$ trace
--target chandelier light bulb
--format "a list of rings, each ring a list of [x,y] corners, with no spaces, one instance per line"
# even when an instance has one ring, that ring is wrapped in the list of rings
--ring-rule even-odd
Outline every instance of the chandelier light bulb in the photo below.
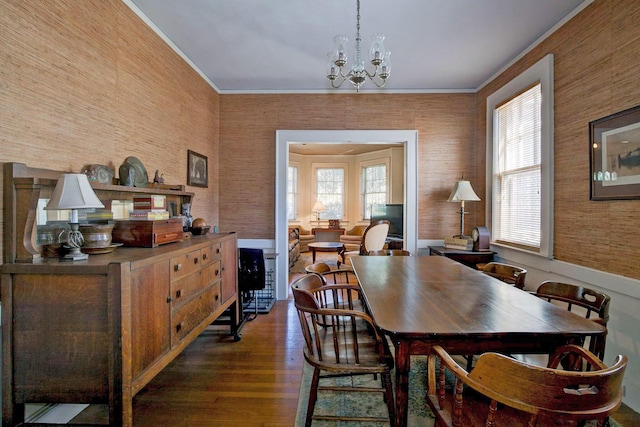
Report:
[[[383,34],[377,33],[371,37],[370,58],[370,62],[376,67],[381,64],[383,59],[385,55],[385,49],[383,44],[385,37]]]

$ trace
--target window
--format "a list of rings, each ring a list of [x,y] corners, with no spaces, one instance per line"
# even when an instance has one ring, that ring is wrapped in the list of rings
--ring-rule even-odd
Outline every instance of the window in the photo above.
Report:
[[[362,168],[363,199],[362,205],[363,207],[362,218],[366,219],[370,219],[371,213],[371,206],[378,204],[387,204],[387,171],[386,164],[378,164],[376,165],[366,166]]]
[[[494,137],[497,154],[497,165],[493,175],[495,190],[500,197],[495,201],[495,214],[497,228],[493,231],[498,240],[539,250],[540,244],[540,223],[541,219],[540,198],[540,181],[541,167],[540,144],[540,118],[541,100],[540,83],[497,108],[495,112],[497,125]]]
[[[325,210],[320,213],[320,219],[343,219],[344,209],[345,175],[344,169],[340,168],[316,168],[316,189],[317,199],[323,202]]]
[[[287,220],[295,220],[297,216],[296,206],[297,202],[297,167],[293,166],[289,166],[287,173]]]
[[[552,130],[552,66],[553,57],[549,55],[488,98],[487,122],[491,124],[488,131],[488,147],[491,151],[493,161],[490,165],[491,187],[491,226],[493,239],[497,244],[538,253],[548,257],[552,255]]]

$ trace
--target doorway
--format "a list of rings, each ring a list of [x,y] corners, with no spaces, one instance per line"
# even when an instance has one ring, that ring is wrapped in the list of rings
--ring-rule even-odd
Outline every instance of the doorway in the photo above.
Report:
[[[275,250],[279,255],[276,260],[276,298],[280,300],[286,299],[288,295],[288,250],[287,233],[288,223],[286,213],[287,170],[289,162],[289,145],[294,143],[315,144],[313,143],[334,144],[348,143],[353,144],[389,144],[393,143],[404,144],[405,164],[405,248],[415,254],[417,249],[417,130],[364,130],[360,131],[354,130],[347,131],[337,130],[277,130],[276,135],[276,175]]]

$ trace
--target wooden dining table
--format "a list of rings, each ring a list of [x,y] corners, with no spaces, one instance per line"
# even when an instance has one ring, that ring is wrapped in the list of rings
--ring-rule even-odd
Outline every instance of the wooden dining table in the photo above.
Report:
[[[433,345],[440,345],[452,354],[473,355],[488,351],[507,353],[551,353],[559,346],[576,341],[586,336],[602,336],[607,329],[600,325],[455,261],[441,256],[411,256],[405,257],[357,256],[352,258],[353,269],[361,287],[366,306],[380,330],[389,337],[395,348],[396,390],[396,425],[405,427],[407,423],[410,359],[412,355],[428,355]]]

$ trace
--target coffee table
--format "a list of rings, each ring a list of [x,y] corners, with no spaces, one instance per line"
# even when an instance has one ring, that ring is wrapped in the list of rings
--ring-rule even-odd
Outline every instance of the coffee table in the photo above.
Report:
[[[342,258],[342,263],[346,262],[344,254],[345,247],[343,243],[335,242],[313,242],[308,244],[308,246],[312,252],[312,263],[315,263],[316,259],[316,252],[335,252],[340,254]]]

